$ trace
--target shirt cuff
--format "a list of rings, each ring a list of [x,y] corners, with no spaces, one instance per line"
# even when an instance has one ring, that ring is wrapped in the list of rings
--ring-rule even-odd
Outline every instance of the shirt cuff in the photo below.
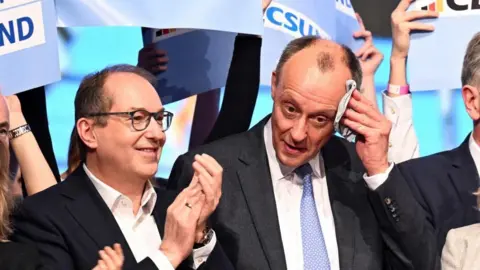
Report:
[[[151,254],[150,254],[149,258],[151,259],[158,269],[167,270],[175,270],[174,268],[167,257],[159,250],[156,250],[156,251]]]
[[[392,169],[393,169],[394,163],[392,162],[388,168],[384,173],[377,174],[372,176],[369,176],[365,173],[363,177],[369,188],[374,191],[386,181]]]
[[[386,91],[382,92],[383,106],[383,111],[386,118],[390,120],[394,124],[401,122],[412,121],[412,94],[401,95],[396,97],[391,97],[387,95]]]
[[[193,256],[193,261],[191,265],[190,265],[192,269],[197,269],[206,261],[213,250],[215,246],[217,241],[215,231],[213,231],[213,234],[211,239],[209,243],[202,247],[197,249],[193,249],[192,258]]]

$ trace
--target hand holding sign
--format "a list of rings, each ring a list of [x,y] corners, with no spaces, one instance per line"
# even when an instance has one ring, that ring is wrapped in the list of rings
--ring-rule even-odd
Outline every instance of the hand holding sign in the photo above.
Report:
[[[391,122],[374,107],[373,103],[361,94],[358,90],[354,90],[352,97],[348,104],[348,108],[342,120],[343,124],[351,129],[359,135],[356,141],[356,149],[359,156],[362,161],[369,176],[384,173],[388,167],[388,142],[390,131],[392,126]]]
[[[158,74],[162,72],[167,70],[167,65],[168,61],[167,52],[163,50],[155,48],[155,44],[152,43],[146,46],[139,51],[138,60],[137,66],[141,67],[154,74]]]
[[[415,0],[401,0],[398,6],[393,12],[391,16],[392,34],[392,58],[405,59],[408,55],[410,44],[410,33],[413,31],[433,31],[435,26],[413,21],[415,20],[429,18],[434,18],[438,17],[438,12],[425,10],[407,11],[410,5]]]

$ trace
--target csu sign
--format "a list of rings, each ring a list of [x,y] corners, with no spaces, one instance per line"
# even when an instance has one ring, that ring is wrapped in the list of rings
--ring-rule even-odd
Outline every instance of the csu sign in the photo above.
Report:
[[[431,2],[427,5],[425,5],[424,1],[420,3],[417,3],[417,6],[420,6],[420,9],[425,10],[437,11],[441,13],[441,16],[459,16],[475,14],[476,15],[480,14],[480,0],[436,0]]]
[[[265,21],[264,25],[269,28],[271,28],[285,33],[297,38],[308,35],[314,35],[319,36],[325,39],[331,39],[330,35],[328,34],[319,26],[312,20],[304,14],[301,13],[291,8],[276,2],[272,2],[272,3],[266,11],[264,17]]]
[[[449,8],[456,11],[474,10],[480,10],[480,0],[471,0],[471,3],[461,3],[459,2],[464,2],[466,1],[456,0],[446,0],[446,2]]]

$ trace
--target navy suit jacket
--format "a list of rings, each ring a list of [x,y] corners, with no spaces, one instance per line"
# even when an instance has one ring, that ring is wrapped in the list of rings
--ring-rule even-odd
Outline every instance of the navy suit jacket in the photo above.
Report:
[[[157,269],[152,260],[147,258],[137,263],[125,238],[113,215],[84,171],[82,165],[64,181],[44,191],[26,198],[15,212],[13,217],[14,227],[13,241],[35,244],[39,251],[44,269],[56,269],[60,270],[75,269],[92,269],[96,264],[99,258],[98,251],[107,246],[111,246],[115,243],[121,244],[125,257],[123,269]],[[162,238],[166,214],[166,210],[176,197],[176,193],[156,189],[157,195],[157,201],[153,213],[159,231]],[[202,264],[201,269],[232,269],[218,242],[213,251],[206,262]],[[188,269],[186,261],[176,269]]]

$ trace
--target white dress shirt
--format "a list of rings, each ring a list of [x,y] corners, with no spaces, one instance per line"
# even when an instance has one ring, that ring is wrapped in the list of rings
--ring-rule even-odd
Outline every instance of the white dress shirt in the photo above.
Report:
[[[83,168],[104,201],[111,211],[125,238],[137,262],[143,261],[148,256],[154,263],[158,269],[166,270],[167,269],[174,269],[167,257],[159,250],[162,240],[156,223],[152,213],[156,203],[157,197],[155,190],[150,182],[148,182],[141,200],[141,206],[135,217],[133,213],[133,206],[132,202],[129,198],[106,184],[93,175],[84,163]],[[191,265],[192,269],[197,269],[208,257],[213,250],[216,242],[215,234],[208,244],[201,248],[193,250],[193,261]]]
[[[469,149],[473,159],[478,173],[480,172],[480,147],[475,141],[473,137],[473,131],[470,135],[469,142]]]
[[[392,122],[392,128],[389,139],[389,147],[388,156],[389,162],[399,163],[410,159],[419,157],[419,146],[417,137],[413,126],[412,107],[412,99],[411,94],[402,95],[397,97],[390,97],[384,92],[382,93],[383,103],[383,110],[385,117]]]
[[[269,120],[265,126],[264,131],[264,137],[274,194],[276,203],[281,235],[288,270],[303,270],[303,256],[301,230],[300,208],[303,189],[303,181],[298,175],[294,173],[295,168],[289,168],[279,163],[273,145],[272,139],[271,120]],[[313,171],[312,182],[315,201],[331,267],[331,270],[339,270],[339,258],[337,241],[334,220],[330,202],[323,159],[320,152],[315,158],[309,161]],[[378,181],[375,176],[365,181]]]

